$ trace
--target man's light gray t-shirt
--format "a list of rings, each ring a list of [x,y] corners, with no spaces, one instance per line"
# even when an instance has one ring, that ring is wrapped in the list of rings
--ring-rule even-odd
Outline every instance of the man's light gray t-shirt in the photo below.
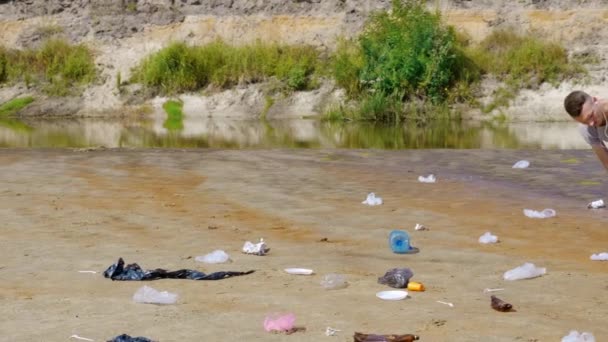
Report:
[[[602,126],[596,127],[588,126],[580,123],[579,129],[582,136],[586,142],[592,146],[600,146],[606,148],[608,145],[608,136],[607,134],[608,126]]]

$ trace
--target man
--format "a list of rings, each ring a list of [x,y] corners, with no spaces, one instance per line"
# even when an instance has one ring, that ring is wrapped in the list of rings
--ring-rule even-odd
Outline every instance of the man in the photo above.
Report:
[[[588,94],[582,91],[573,91],[564,99],[564,106],[569,115],[575,120],[581,124],[580,131],[583,137],[590,145],[598,158],[608,171],[608,117],[608,100],[599,99]]]

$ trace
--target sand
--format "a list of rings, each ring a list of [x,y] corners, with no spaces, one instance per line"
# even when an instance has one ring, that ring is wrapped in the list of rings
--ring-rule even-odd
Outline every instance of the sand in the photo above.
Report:
[[[353,333],[415,333],[424,341],[558,341],[572,329],[592,332],[598,341],[607,340],[608,262],[589,261],[590,254],[608,251],[607,210],[586,210],[586,204],[602,193],[604,172],[590,151],[558,151],[418,150],[394,151],[323,150],[35,150],[0,149],[0,211],[2,218],[0,241],[0,328],[2,341],[67,341],[72,333],[102,342],[122,333],[165,341],[351,341]],[[158,280],[144,283],[111,281],[100,274],[120,257],[148,269],[197,269],[205,272],[257,270],[251,275],[216,281]],[[413,279],[426,285],[426,292],[413,292],[404,301],[386,302],[375,297],[376,292],[389,289],[376,280],[392,267],[410,267],[414,273]],[[292,312],[305,330],[288,336],[266,333],[261,326],[266,314]],[[132,296],[143,285],[180,294],[177,304],[163,306],[133,303]],[[387,246],[387,235],[393,229],[408,229],[419,254],[396,255]],[[501,279],[504,272],[528,261],[547,268],[548,274],[538,278],[511,282]],[[345,274],[350,285],[342,290],[325,291],[318,282],[327,273]],[[231,255],[233,263],[212,265],[196,262],[193,258],[221,248]],[[272,251],[265,257],[241,254],[243,242],[264,238]],[[493,311],[485,288],[505,288],[494,294],[513,305],[516,311],[508,313]],[[535,220],[523,216],[522,209],[557,209],[556,218]],[[501,239],[496,245],[480,245],[476,239],[489,230]],[[383,206],[371,207],[360,204],[371,191],[384,199]],[[293,276],[282,271],[287,267],[313,268],[313,276]],[[510,166],[524,156],[533,162],[528,170],[513,170]],[[436,184],[418,183],[418,175],[437,174]],[[327,326],[342,330],[334,338],[323,335]],[[413,231],[417,222],[426,225],[429,231]],[[82,270],[93,270],[100,273],[78,273]],[[452,308],[436,301],[452,302]]]

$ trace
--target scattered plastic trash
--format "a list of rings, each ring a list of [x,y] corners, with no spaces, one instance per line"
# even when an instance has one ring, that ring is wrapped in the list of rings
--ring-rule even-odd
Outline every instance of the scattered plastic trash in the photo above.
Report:
[[[486,232],[486,233],[479,237],[478,242],[484,244],[490,244],[498,242],[498,238],[496,235],[492,235],[490,232]]]
[[[504,301],[493,295],[491,297],[491,306],[494,310],[503,312],[507,312],[512,310],[512,305]]]
[[[247,241],[245,242],[243,247],[242,248],[243,253],[250,254],[258,255],[261,256],[265,255],[269,252],[270,248],[268,248],[263,238],[260,238],[260,242],[256,244],[252,243],[253,242]]]
[[[428,176],[424,177],[425,176],[420,176],[418,177],[418,181],[424,183],[435,183],[436,181],[436,177],[433,175],[435,174],[429,174]]]
[[[488,293],[493,292],[502,291],[505,289],[503,288],[498,288],[490,289],[492,288],[487,288],[483,290],[484,293]]]
[[[545,209],[541,212],[529,209],[524,209],[523,211],[525,216],[526,216],[530,218],[548,218],[556,216],[556,211],[552,209]]]
[[[604,199],[598,199],[600,200],[593,201],[588,204],[587,208],[590,209],[596,209],[605,208],[606,206],[603,200]]]
[[[167,271],[163,269],[143,270],[139,265],[135,263],[124,266],[124,260],[119,258],[118,262],[112,265],[103,273],[105,277],[113,280],[130,281],[130,280],[137,281],[152,280],[169,278],[174,279],[208,280],[218,280],[238,276],[250,274],[254,272],[254,270],[243,272],[223,271],[207,274],[195,270],[185,269],[174,271]]]
[[[286,268],[285,271],[286,272],[290,274],[297,275],[311,275],[315,272],[311,269],[301,268]]]
[[[143,286],[134,293],[133,300],[138,303],[159,304],[175,304],[179,295],[165,291],[159,291],[151,287],[147,286]]]
[[[407,291],[399,290],[390,290],[388,291],[381,291],[377,293],[376,294],[377,297],[383,300],[392,301],[401,300],[406,298],[408,294],[408,292]]]
[[[87,270],[82,270],[77,272],[82,273],[90,273],[94,274],[98,273],[97,271]]]
[[[425,288],[423,284],[422,283],[410,281],[407,285],[407,289],[410,291],[414,291],[421,292],[425,291]]]
[[[421,224],[418,223],[416,224],[414,229],[417,231],[424,230],[430,230],[427,227]]]
[[[503,279],[508,280],[517,280],[533,278],[546,274],[546,268],[537,267],[532,263],[524,263],[523,265],[515,268],[504,273]]]
[[[408,233],[404,231],[398,230],[393,230],[389,235],[389,245],[392,251],[395,253],[403,254],[414,253],[418,251],[418,249],[410,245],[410,238]]]
[[[591,255],[590,259],[596,261],[608,261],[608,252],[601,252],[603,253],[593,254]]]
[[[113,339],[106,342],[155,342],[145,337],[132,337],[126,334],[122,334],[122,335],[117,336]]]
[[[371,206],[374,206],[383,204],[383,202],[382,198],[374,196],[376,195],[373,192],[368,194],[366,200],[365,200],[361,203],[364,204]]]
[[[328,327],[327,326],[325,333],[326,336],[335,336],[338,334],[336,333],[342,331],[334,328]]]
[[[348,284],[344,275],[332,273],[330,274],[326,274],[320,282],[321,286],[326,289],[328,290],[335,289],[340,289],[344,288],[348,286]]]
[[[387,271],[384,276],[378,278],[378,283],[382,284],[387,285],[394,288],[406,288],[411,277],[413,277],[413,272],[408,268],[394,268]]]
[[[450,302],[438,301],[435,302],[439,303],[452,307],[454,307],[454,304]]]
[[[529,167],[530,163],[529,161],[525,160],[521,160],[517,162],[511,167],[517,169],[521,169]]]
[[[267,332],[287,332],[293,329],[296,318],[293,313],[289,313],[282,315],[274,314],[268,315],[265,319],[263,324],[264,328]]]
[[[212,264],[223,263],[230,261],[230,257],[225,251],[221,250],[216,250],[212,252],[203,256],[197,256],[195,259],[196,261],[201,262]]]
[[[419,336],[410,334],[401,335],[397,334],[382,335],[378,334],[367,334],[355,332],[354,337],[354,342],[411,342],[419,340]]]
[[[74,339],[86,341],[95,341],[92,339],[83,337],[76,335],[72,335],[68,338],[72,339],[72,338]]]
[[[595,342],[595,339],[592,333],[586,332],[579,333],[579,332],[575,330],[571,330],[570,333],[562,338],[561,342]]]

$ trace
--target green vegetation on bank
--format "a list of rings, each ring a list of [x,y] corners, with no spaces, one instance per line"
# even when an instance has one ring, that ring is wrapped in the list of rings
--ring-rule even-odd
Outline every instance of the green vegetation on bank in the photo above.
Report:
[[[470,44],[466,38],[444,23],[439,11],[429,11],[423,0],[392,0],[392,10],[377,12],[371,16],[359,37],[353,40],[340,40],[335,52],[330,55],[320,53],[312,47],[256,43],[243,46],[231,46],[219,41],[202,46],[189,46],[183,43],[174,43],[143,60],[134,70],[131,81],[138,82],[161,93],[169,95],[188,91],[199,91],[209,86],[224,89],[240,84],[254,83],[273,79],[277,81],[269,91],[288,91],[314,89],[320,77],[333,78],[338,86],[344,89],[348,97],[346,103],[327,109],[325,117],[330,120],[358,120],[396,122],[412,120],[419,122],[439,118],[454,117],[454,108],[480,108],[485,112],[506,107],[522,88],[534,89],[546,82],[555,85],[565,79],[582,75],[586,72],[580,65],[568,60],[567,50],[555,43],[542,41],[530,35],[524,36],[508,30],[496,31],[478,44]],[[491,101],[482,106],[479,102],[481,81],[485,77],[493,77],[504,85],[494,91]],[[266,113],[272,103],[267,101]]]
[[[499,30],[493,32],[475,47],[468,48],[467,52],[475,63],[481,69],[484,74],[492,75],[504,85],[494,93],[494,100],[482,110],[488,112],[498,107],[507,106],[509,101],[515,97],[520,89],[536,89],[544,82],[557,86],[563,80],[585,74],[585,69],[578,63],[569,61],[566,49],[558,44],[551,42],[544,42],[531,35],[525,36],[516,34],[513,30]]]
[[[219,40],[202,46],[191,46],[177,41],[143,59],[132,71],[129,82],[141,83],[147,90],[146,94],[174,95],[179,93],[209,89],[226,89],[239,85],[268,81],[268,86],[264,87],[266,103],[262,113],[263,118],[274,104],[276,94],[318,88],[321,78],[330,78],[347,93],[347,101],[326,110],[325,119],[393,122],[412,121],[419,123],[434,119],[458,116],[457,108],[479,108],[486,113],[506,107],[521,89],[535,89],[544,83],[556,85],[566,79],[583,76],[586,72],[580,63],[589,63],[595,56],[570,60],[567,51],[558,43],[542,41],[532,35],[522,35],[513,30],[497,30],[475,45],[444,22],[440,11],[430,11],[425,0],[392,0],[392,9],[372,14],[358,37],[351,40],[340,40],[335,51],[327,53],[306,45],[296,46],[257,42],[241,46],[231,46]],[[35,87],[52,96],[77,94],[97,77],[93,52],[83,44],[75,45],[54,37],[63,32],[61,27],[49,25],[37,30],[43,41],[39,48],[22,50],[8,49],[0,46],[0,85],[24,82],[27,87]],[[182,129],[181,106],[178,115],[169,113],[177,108],[177,103],[168,105],[167,128]],[[482,105],[480,98],[488,94],[487,89],[481,89],[482,79],[496,79],[500,85]],[[128,92],[123,75],[117,72],[115,86],[120,95]]]
[[[167,114],[167,118],[162,126],[170,131],[178,131],[183,129],[183,110],[182,112],[183,105],[182,101],[170,100],[163,104],[163,108]]]
[[[24,108],[35,100],[33,97],[28,96],[26,97],[16,98],[12,100],[6,102],[0,105],[0,116],[8,116],[13,114]]]
[[[478,44],[469,44],[466,38],[456,34],[452,28],[442,23],[440,13],[427,11],[425,1],[411,0],[393,0],[391,12],[381,12],[371,17],[360,37],[356,41],[340,43],[334,56],[333,71],[337,84],[346,90],[351,99],[357,100],[355,105],[328,109],[327,119],[348,119],[395,122],[411,119],[419,120],[450,116],[456,104],[464,104],[469,107],[483,107],[478,103],[481,81],[484,76],[492,76],[505,85],[495,91],[489,104],[481,109],[485,112],[508,105],[521,89],[529,88],[536,89],[544,82],[556,84],[565,79],[585,75],[585,70],[578,64],[568,60],[566,50],[558,44],[544,42],[531,36],[519,35],[509,30],[496,31]]]
[[[44,92],[53,96],[65,96],[76,92],[81,85],[85,85],[93,81],[96,75],[94,57],[91,50],[82,44],[74,45],[60,39],[47,39],[38,49],[31,49],[19,50],[0,47],[0,83],[25,82],[27,87],[36,86],[41,86]]]
[[[140,82],[146,86],[167,94],[199,90],[210,85],[224,89],[240,84],[255,83],[274,77],[283,82],[289,90],[305,90],[315,87],[315,78],[322,70],[318,51],[309,46],[287,46],[257,42],[251,45],[241,46],[231,46],[219,41],[202,46],[189,46],[183,43],[174,43],[145,59],[134,71],[131,81]]]

